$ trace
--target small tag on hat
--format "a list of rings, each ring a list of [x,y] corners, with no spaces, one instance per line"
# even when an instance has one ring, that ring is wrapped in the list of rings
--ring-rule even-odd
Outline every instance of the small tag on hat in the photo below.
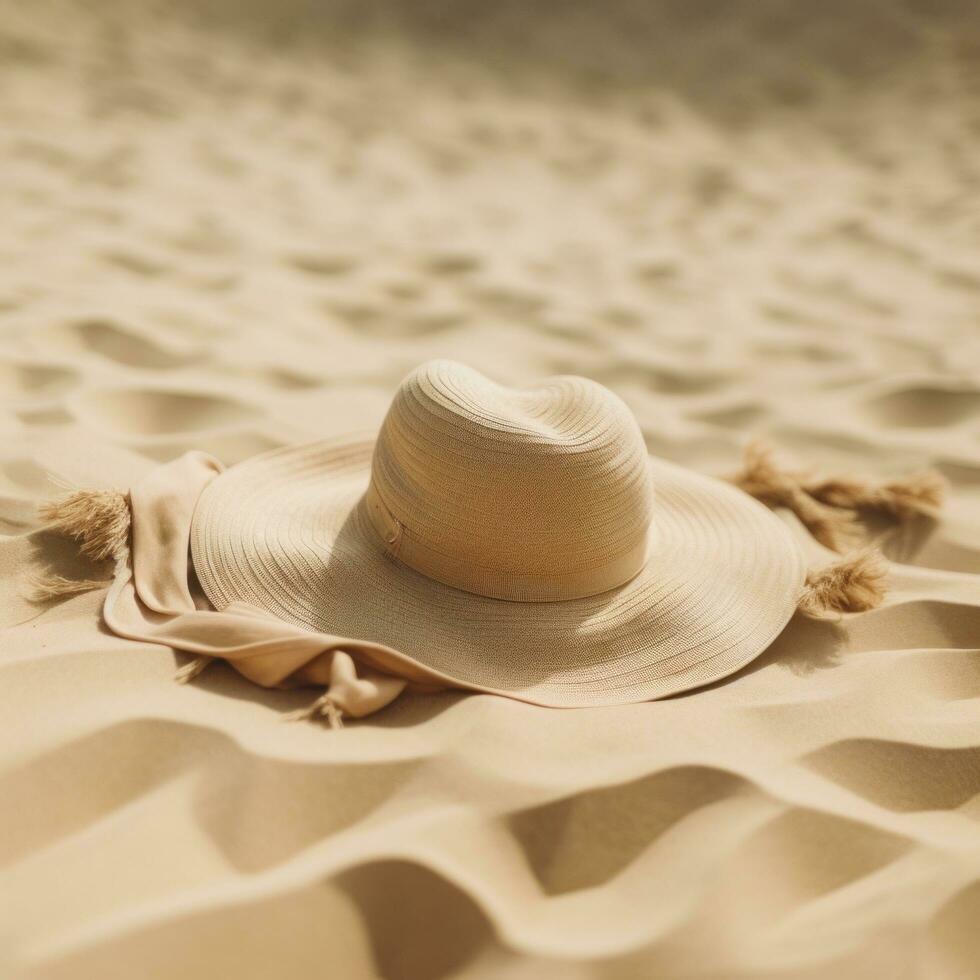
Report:
[[[369,493],[367,502],[374,526],[384,540],[387,551],[393,555],[397,555],[402,536],[403,527],[399,521],[395,518],[384,504],[376,490],[372,487]]]

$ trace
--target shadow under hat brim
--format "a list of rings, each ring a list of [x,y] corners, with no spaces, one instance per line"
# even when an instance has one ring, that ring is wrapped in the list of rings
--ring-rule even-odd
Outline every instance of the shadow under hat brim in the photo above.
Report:
[[[656,499],[648,560],[642,571],[627,584],[595,596],[566,601],[518,602],[482,597],[430,580],[386,553],[361,504],[370,476],[372,440],[313,443],[261,454],[222,473],[205,489],[195,511],[191,536],[192,562],[205,593],[218,610],[241,600],[311,630],[384,645],[466,687],[496,692],[532,703],[558,707],[596,706],[650,700],[698,687],[727,676],[758,656],[781,632],[795,610],[805,576],[805,561],[788,528],[765,507],[730,485],[652,458]]]

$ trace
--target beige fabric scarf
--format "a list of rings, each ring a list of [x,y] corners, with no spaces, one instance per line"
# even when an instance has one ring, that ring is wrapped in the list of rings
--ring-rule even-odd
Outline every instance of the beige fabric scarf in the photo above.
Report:
[[[199,493],[224,469],[217,460],[201,452],[191,452],[152,471],[125,496],[115,491],[78,492],[44,509],[53,526],[80,539],[82,552],[95,559],[115,558],[116,569],[103,606],[104,621],[115,634],[131,639],[163,644],[196,657],[176,675],[181,682],[196,676],[213,658],[225,659],[249,680],[264,687],[326,686],[325,693],[295,717],[322,717],[333,727],[340,727],[342,716],[363,717],[389,704],[409,684],[430,690],[447,686],[448,679],[379,644],[312,632],[285,622],[256,607],[236,602],[219,612],[211,608],[203,595],[192,592],[189,548],[191,521]],[[82,589],[66,587],[63,581],[41,580],[41,590],[49,595],[105,585],[104,581],[84,580]]]
[[[363,718],[392,702],[406,687],[430,691],[453,687],[497,693],[438,673],[384,645],[310,631],[278,619],[266,611],[238,601],[217,612],[197,589],[189,557],[191,522],[200,492],[224,469],[217,460],[201,452],[192,452],[153,470],[126,494],[111,490],[78,491],[41,508],[51,527],[79,540],[81,553],[97,561],[114,559],[114,575],[103,605],[104,621],[115,634],[130,639],[166,645],[195,657],[176,674],[179,681],[191,680],[215,658],[225,660],[250,681],[267,688],[322,686],[326,691],[292,718],[324,719],[331,727],[341,727],[343,717]],[[880,486],[853,480],[816,481],[775,467],[770,454],[754,446],[748,450],[745,470],[731,479],[747,492],[773,506],[790,506],[818,539],[836,549],[851,530],[856,510],[866,507],[882,510],[899,520],[934,512],[942,498],[942,480],[933,474]],[[883,596],[884,563],[874,551],[863,549],[838,562],[812,572],[800,597],[800,612],[813,616],[860,611],[878,606]],[[105,580],[39,577],[36,596],[40,601],[105,586]]]

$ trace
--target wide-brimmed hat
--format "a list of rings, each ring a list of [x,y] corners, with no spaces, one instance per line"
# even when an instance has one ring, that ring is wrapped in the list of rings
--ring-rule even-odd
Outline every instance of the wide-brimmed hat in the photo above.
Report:
[[[103,607],[104,622],[116,635],[168,646],[194,656],[176,675],[185,681],[219,658],[265,688],[320,684],[327,690],[297,716],[327,719],[333,725],[377,711],[405,690],[456,688],[494,693],[546,706],[573,707],[651,700],[707,684],[735,671],[762,652],[797,611],[818,616],[871,609],[883,599],[884,562],[874,550],[860,549],[829,565],[820,554],[851,549],[863,534],[857,517],[871,511],[899,522],[937,514],[945,482],[931,471],[885,482],[785,469],[767,448],[750,443],[743,468],[728,484],[648,456],[641,431],[624,402],[603,386],[579,377],[557,377],[523,390],[504,387],[457,363],[436,360],[417,369],[400,385],[379,433],[271,451],[225,471],[220,461],[196,450],[152,470],[127,490],[78,490],[41,508],[51,528],[74,536],[87,558],[114,563]],[[104,579],[71,579],[51,573],[36,577],[35,597],[43,601],[103,586]],[[810,534],[808,562],[793,532],[766,506],[791,511]]]
[[[784,523],[755,499],[727,484],[648,456],[639,425],[622,400],[597,382],[562,376],[522,390],[505,387],[458,363],[442,360],[423,364],[401,383],[377,438],[353,438],[268,452],[225,471],[204,489],[193,517],[190,553],[203,590],[217,609],[242,601],[302,627],[382,644],[460,682],[544,705],[581,706],[648,700],[698,686],[731,673],[759,654],[779,634],[797,607],[806,572],[803,554]]]

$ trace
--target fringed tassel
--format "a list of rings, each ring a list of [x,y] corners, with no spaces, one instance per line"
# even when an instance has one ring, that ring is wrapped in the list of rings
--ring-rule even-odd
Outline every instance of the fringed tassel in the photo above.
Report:
[[[30,600],[37,603],[42,603],[107,587],[110,580],[106,579],[71,579],[61,575],[52,573],[37,574],[32,577],[27,595]]]
[[[60,499],[42,504],[39,508],[40,515],[50,529],[78,540],[81,554],[97,562],[112,559],[118,561],[124,558],[127,551],[131,519],[128,496],[119,491],[107,490],[77,490]],[[72,579],[56,573],[39,573],[32,578],[27,596],[31,601],[41,603],[107,587],[109,583],[108,577],[100,579],[92,578]]]
[[[805,473],[782,469],[774,460],[773,449],[757,440],[746,447],[743,468],[730,480],[742,490],[771,507],[783,506],[792,510],[817,541],[834,551],[845,552],[861,538],[856,516],[860,510],[876,511],[901,522],[923,515],[934,516],[943,502],[947,482],[935,471],[922,471],[907,478],[879,484],[853,477],[813,477]]]
[[[131,520],[128,496],[120,491],[110,490],[78,490],[58,500],[43,504],[39,509],[41,516],[51,529],[72,537],[78,541],[81,554],[96,561],[124,557],[127,546]]]
[[[859,612],[876,608],[885,596],[884,579],[887,573],[887,566],[880,553],[873,549],[863,549],[840,561],[809,573],[797,607],[802,613],[812,618],[825,618],[830,615],[847,612]]]
[[[935,517],[943,503],[947,488],[946,480],[936,471],[921,471],[904,478],[877,485],[869,481],[836,477],[807,482],[803,486],[805,491],[813,497],[833,507],[873,510],[886,515],[900,522],[923,516]]]
[[[780,468],[775,463],[772,449],[761,442],[752,442],[746,447],[742,469],[730,480],[740,489],[771,507],[783,506],[793,511],[817,541],[833,551],[842,552],[855,543],[860,535],[853,510],[840,509],[816,499],[803,488],[798,475]]]
[[[315,700],[307,707],[290,713],[284,716],[284,720],[293,721],[318,720],[325,720],[331,729],[343,729],[342,711],[331,698],[329,691]]]
[[[195,657],[185,664],[180,667],[174,674],[174,679],[177,683],[186,684],[198,676],[212,663],[214,658],[203,655]]]

